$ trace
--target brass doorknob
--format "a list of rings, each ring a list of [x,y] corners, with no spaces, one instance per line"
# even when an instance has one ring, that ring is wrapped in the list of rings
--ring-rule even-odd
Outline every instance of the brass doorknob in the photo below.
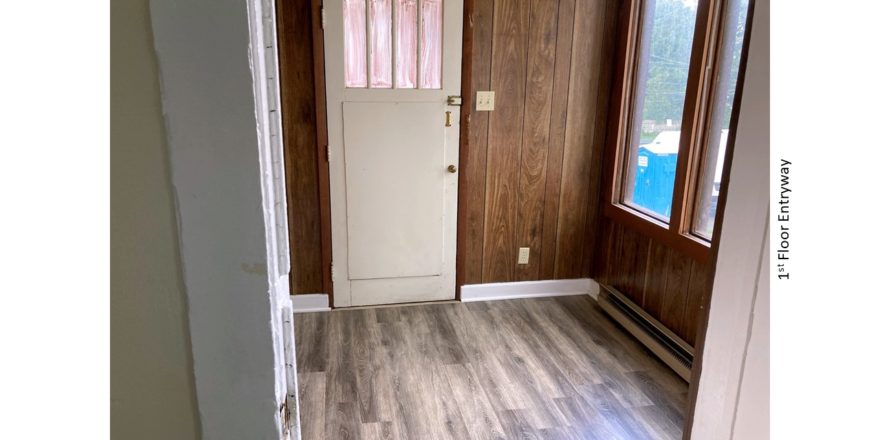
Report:
[[[455,165],[450,165],[447,167],[447,171],[450,173],[456,173],[457,169]]]

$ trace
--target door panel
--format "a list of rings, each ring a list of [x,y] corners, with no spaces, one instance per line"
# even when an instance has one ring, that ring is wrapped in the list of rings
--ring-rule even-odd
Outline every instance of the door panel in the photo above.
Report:
[[[364,280],[351,280],[351,306],[377,305],[377,299],[381,299],[381,304],[392,304],[419,301],[434,301],[451,299],[444,287],[444,280],[440,275],[431,277],[393,278],[387,278]]]
[[[443,234],[442,225],[445,171],[443,160],[444,141],[442,124],[444,107],[443,103],[373,103],[347,102],[343,105],[343,123],[346,166],[348,247],[349,279],[366,279],[441,275]]]
[[[447,96],[460,95],[462,16],[462,0],[325,0],[325,70],[326,74],[333,261],[334,307],[454,299],[458,173],[448,171],[448,166],[458,167],[459,107],[447,105]]]

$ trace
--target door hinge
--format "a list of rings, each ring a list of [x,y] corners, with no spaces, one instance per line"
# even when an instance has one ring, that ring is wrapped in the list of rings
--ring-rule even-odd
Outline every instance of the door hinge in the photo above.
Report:
[[[325,147],[326,161],[329,163],[331,159],[331,151],[329,145],[325,145]]]
[[[321,28],[324,29],[326,28],[326,14],[324,6],[322,4],[321,9]]]
[[[331,282],[335,282],[336,276],[335,271],[335,267],[332,261],[330,263],[330,272]]]

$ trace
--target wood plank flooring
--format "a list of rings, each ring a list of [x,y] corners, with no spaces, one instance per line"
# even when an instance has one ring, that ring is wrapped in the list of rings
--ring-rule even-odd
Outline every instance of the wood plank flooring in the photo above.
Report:
[[[593,299],[585,296],[360,309],[295,315],[295,329],[303,440],[333,439],[680,439],[688,385],[602,313]]]

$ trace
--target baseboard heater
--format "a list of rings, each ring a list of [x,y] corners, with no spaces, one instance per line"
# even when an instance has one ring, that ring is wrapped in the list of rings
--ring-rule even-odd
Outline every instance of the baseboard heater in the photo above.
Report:
[[[601,289],[598,298],[598,304],[610,317],[616,321],[686,381],[690,381],[694,352],[694,348],[675,334],[616,289],[612,287],[600,284]]]

